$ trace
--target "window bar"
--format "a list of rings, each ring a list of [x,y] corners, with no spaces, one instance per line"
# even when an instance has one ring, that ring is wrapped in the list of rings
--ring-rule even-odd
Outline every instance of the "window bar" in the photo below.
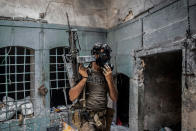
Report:
[[[56,63],[49,63],[52,65],[57,65],[55,64],[64,65],[64,63],[60,63],[54,62]],[[58,57],[57,54],[56,57]]]
[[[10,56],[25,56],[23,55],[8,55]],[[0,57],[6,57],[7,55],[0,55]],[[35,56],[33,55],[25,55],[28,56]]]
[[[54,79],[49,81],[52,81],[50,82],[55,81],[64,81],[64,79],[55,79],[57,80]],[[57,72],[57,74],[58,74],[58,73]]]
[[[53,57],[59,56],[62,57],[62,55],[49,55]]]
[[[66,88],[64,86],[62,87],[58,87],[58,89],[61,89]],[[55,88],[50,88],[50,90],[58,90]]]
[[[5,78],[6,88],[6,106],[7,104],[8,100],[7,101],[8,94],[8,90],[7,77],[7,56],[5,59],[5,71],[6,75],[5,76],[6,80]],[[8,107],[7,105],[6,107],[6,121],[8,118]],[[7,54],[7,48],[5,48],[5,54]]]
[[[58,70],[58,56],[57,58],[58,53],[57,55],[58,48],[56,48],[56,71],[59,71]],[[56,84],[58,90],[58,73],[56,72]]]
[[[64,95],[65,99],[66,107],[67,105],[67,101],[66,88],[67,88],[66,83],[66,70],[64,66],[64,76],[65,84],[65,88],[63,88]],[[63,54],[65,54],[65,48],[63,48]]]
[[[34,86],[35,82],[34,84],[35,80],[35,70],[34,72],[35,68],[35,65],[31,65],[33,66],[30,66],[30,72],[32,71],[34,73],[30,73],[30,81],[31,81],[30,84],[30,89],[29,87],[30,91],[30,95],[29,93],[30,97],[30,101],[31,99],[33,104],[35,102],[34,99],[36,100],[35,95],[35,90]],[[30,59],[30,63],[35,63],[35,53],[34,55],[32,50],[30,50],[30,55],[33,55],[29,57],[31,58],[28,59]]]
[[[17,74],[20,75],[21,74],[22,75],[24,73],[7,73],[8,76],[9,75],[13,75]],[[26,74],[33,74],[35,72],[26,72]],[[0,76],[2,76],[7,75],[5,74],[0,74]],[[9,65],[8,63],[7,65]]]
[[[14,65],[12,66],[19,65],[24,65],[22,64],[6,64],[9,65]],[[30,64],[25,64],[28,65],[34,65],[36,63],[32,63]],[[4,66],[5,65],[0,65],[0,66]],[[17,57],[17,56],[16,55],[16,57]],[[55,62],[55,64],[56,64],[56,63]]]
[[[22,91],[9,91],[9,93],[16,93],[14,92],[18,93],[21,93],[25,90],[20,90]],[[33,89],[29,90],[26,89],[25,91],[35,91]],[[6,92],[0,92],[0,94],[6,94]],[[59,87],[62,88],[64,87]]]
[[[25,68],[26,64],[25,66],[26,60],[26,48],[24,48],[24,60],[23,73],[23,81],[25,81]],[[26,101],[26,94],[25,87],[26,89],[25,84],[27,83],[23,82],[23,86],[24,98],[25,103]],[[25,105],[25,114],[26,112],[26,103]],[[25,116],[26,118],[26,115]]]
[[[9,74],[9,80],[8,78],[9,82],[9,86],[11,83],[11,78],[10,71],[11,73],[10,64],[9,66],[9,71],[8,76]],[[11,56],[7,56],[9,57],[9,64],[10,63],[12,62],[10,60],[11,60],[10,57]]]
[[[64,71],[50,71],[50,73],[62,73],[66,72],[66,70]]]
[[[22,81],[18,82],[12,82],[12,84],[17,84],[15,83],[19,84],[25,82],[26,83],[30,83],[32,81]],[[1,83],[0,85],[6,85],[6,83]]]
[[[15,71],[17,74],[17,64],[16,66],[17,62],[17,55],[16,57],[17,53],[17,48],[15,46]],[[15,73],[15,91],[17,91],[17,82],[16,84],[17,80],[17,75]],[[16,111],[17,109],[17,92],[15,92],[15,100],[16,102],[15,101]],[[16,120],[17,118],[17,110],[16,112]]]

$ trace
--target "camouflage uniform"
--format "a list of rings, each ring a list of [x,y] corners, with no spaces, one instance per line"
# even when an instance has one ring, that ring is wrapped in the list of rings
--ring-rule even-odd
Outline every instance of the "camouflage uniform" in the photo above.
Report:
[[[81,111],[77,114],[80,116],[74,116],[81,120],[78,120],[78,123],[74,122],[77,127],[78,127],[79,131],[105,131],[109,129],[110,125],[107,117],[108,117],[112,118],[112,114],[111,116],[106,116],[109,114],[107,108],[107,96],[108,88],[107,83],[104,76],[101,72],[97,72],[91,69],[86,83],[86,106],[85,110]],[[76,118],[73,119],[76,120]]]

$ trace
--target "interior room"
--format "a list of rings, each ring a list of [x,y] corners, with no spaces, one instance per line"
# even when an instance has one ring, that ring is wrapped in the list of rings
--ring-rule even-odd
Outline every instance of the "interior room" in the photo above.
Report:
[[[0,2],[0,131],[60,131],[92,130],[113,131],[192,131],[196,130],[196,15],[196,0],[124,0],[122,1],[114,0],[2,0]]]

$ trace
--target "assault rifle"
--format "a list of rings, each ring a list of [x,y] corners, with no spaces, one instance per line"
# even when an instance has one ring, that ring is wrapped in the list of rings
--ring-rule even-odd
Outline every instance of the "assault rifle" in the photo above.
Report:
[[[64,65],[66,69],[69,82],[71,88],[72,88],[76,85],[80,78],[79,71],[78,73],[79,64],[82,64],[83,66],[87,65],[92,62],[95,61],[95,57],[93,56],[79,56],[79,51],[81,50],[79,42],[78,34],[77,33],[77,29],[72,29],[69,22],[69,18],[67,13],[66,12],[67,18],[68,27],[69,39],[69,53],[67,54],[63,54],[63,57]],[[85,98],[85,88],[83,91],[83,96],[82,100],[86,99]],[[83,101],[83,103],[83,108],[85,105]],[[78,50],[77,45],[77,43],[79,48]],[[78,101],[76,100],[74,103],[75,103]],[[67,101],[66,97],[65,100]],[[64,92],[66,95],[65,91]],[[67,105],[67,102],[66,103]]]
[[[66,13],[68,26],[69,40],[69,53],[67,54],[63,54],[63,58],[65,67],[67,72],[69,83],[71,88],[75,86],[76,82],[79,80],[79,76],[78,69],[79,66],[77,62],[77,57],[79,53],[80,47],[77,31],[77,29],[72,29],[69,22],[69,18],[68,13]],[[79,49],[77,49],[77,45],[75,44],[79,43],[78,44]]]
[[[68,24],[69,41],[69,53],[67,54],[63,54],[63,58],[68,77],[70,86],[71,88],[75,86],[76,82],[79,80],[80,76],[78,70],[79,64],[81,64],[85,67],[87,67],[89,63],[95,61],[95,57],[93,56],[79,56],[79,51],[81,50],[79,42],[78,34],[77,33],[77,29],[72,29],[69,22],[69,18],[67,13],[66,12]],[[79,48],[78,50],[77,48],[77,43]]]

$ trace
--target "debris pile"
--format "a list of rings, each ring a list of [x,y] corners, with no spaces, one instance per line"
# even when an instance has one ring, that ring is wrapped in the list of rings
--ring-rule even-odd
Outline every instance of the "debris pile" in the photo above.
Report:
[[[19,100],[16,102],[13,98],[4,96],[2,102],[0,102],[0,122],[4,121],[9,120],[17,113],[15,112],[22,112],[20,113],[24,116],[32,115],[34,111],[33,110],[33,105],[31,101],[30,102],[30,98],[29,96],[24,99],[20,100]]]

